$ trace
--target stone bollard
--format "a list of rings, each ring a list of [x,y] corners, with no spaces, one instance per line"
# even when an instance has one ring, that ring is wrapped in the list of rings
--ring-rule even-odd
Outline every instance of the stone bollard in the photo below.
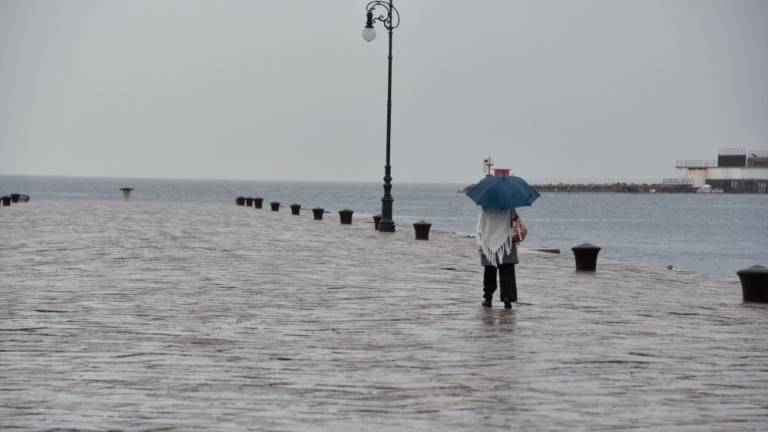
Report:
[[[319,207],[317,208],[312,208],[314,220],[322,220],[323,218],[324,209]]]
[[[413,224],[415,231],[415,238],[418,240],[429,240],[429,232],[432,224],[422,220]]]
[[[240,206],[244,206],[246,201],[246,198],[242,196],[240,196],[236,198],[236,205]]]
[[[768,303],[768,268],[760,265],[756,265],[738,271],[737,274],[741,282],[744,302],[753,302]]]
[[[339,211],[340,219],[340,223],[343,224],[352,224],[352,219],[353,211],[349,209],[344,209]]]
[[[600,247],[587,243],[584,243],[572,248],[575,257],[576,267],[576,271],[596,271],[596,263],[598,254],[601,249]]]
[[[263,202],[263,198],[259,197],[255,197],[254,200],[254,207],[257,209],[262,209]]]
[[[379,231],[379,224],[381,219],[381,215],[379,214],[373,216],[375,230]]]
[[[280,203],[278,202],[270,202],[271,210],[276,212],[279,211]]]
[[[3,196],[2,199],[2,205],[5,206],[10,206],[11,204],[11,197],[9,196]]]
[[[245,200],[246,206],[249,207],[253,206],[254,200],[252,197],[247,197]]]
[[[300,204],[295,203],[291,205],[290,206],[292,215],[300,215],[300,208],[301,208]]]
[[[13,203],[17,203],[19,202],[20,194],[16,193],[12,193],[10,196],[11,200]]]

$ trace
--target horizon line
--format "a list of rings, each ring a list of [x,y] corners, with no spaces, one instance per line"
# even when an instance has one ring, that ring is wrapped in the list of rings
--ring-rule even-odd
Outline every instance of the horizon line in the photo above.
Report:
[[[144,180],[160,180],[199,181],[218,181],[222,182],[231,181],[258,182],[293,182],[316,183],[349,183],[372,184],[379,184],[379,182],[364,180],[320,180],[298,179],[266,179],[244,178],[218,178],[202,177],[198,178],[186,177],[165,177],[143,176],[114,176],[92,175],[72,175],[50,174],[14,174],[0,173],[0,177],[32,177],[55,178],[105,179],[112,179],[125,180],[129,179]],[[465,183],[461,181],[448,181],[444,180],[432,181],[421,181],[403,180],[396,183],[409,184],[441,184],[460,185]]]

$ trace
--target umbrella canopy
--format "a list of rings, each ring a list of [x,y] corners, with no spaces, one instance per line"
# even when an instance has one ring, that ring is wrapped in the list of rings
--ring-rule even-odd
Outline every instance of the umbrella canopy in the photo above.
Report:
[[[503,210],[507,210],[519,207],[530,206],[541,195],[522,178],[515,176],[488,176],[472,187],[466,194],[477,204],[483,207]]]

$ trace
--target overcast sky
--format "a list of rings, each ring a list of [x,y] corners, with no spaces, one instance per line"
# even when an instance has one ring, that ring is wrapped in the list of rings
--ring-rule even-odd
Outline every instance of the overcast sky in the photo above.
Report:
[[[0,174],[253,179],[381,181],[385,156],[387,43],[383,27],[377,27],[379,37],[370,44],[361,39],[365,0],[194,1],[190,0],[0,0]],[[768,0],[562,0],[404,0],[395,2],[403,18],[394,40],[392,159],[394,181],[465,182],[479,178],[482,159],[488,155],[526,178],[659,178],[679,175],[673,167],[676,159],[714,159],[720,146],[768,150]]]

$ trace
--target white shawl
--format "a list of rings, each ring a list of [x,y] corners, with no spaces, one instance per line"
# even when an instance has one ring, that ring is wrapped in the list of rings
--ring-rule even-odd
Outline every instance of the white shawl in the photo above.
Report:
[[[514,245],[512,240],[511,215],[512,210],[499,210],[491,208],[482,208],[477,225],[477,238],[481,251],[492,265],[496,266],[501,262],[504,255],[511,253]]]

